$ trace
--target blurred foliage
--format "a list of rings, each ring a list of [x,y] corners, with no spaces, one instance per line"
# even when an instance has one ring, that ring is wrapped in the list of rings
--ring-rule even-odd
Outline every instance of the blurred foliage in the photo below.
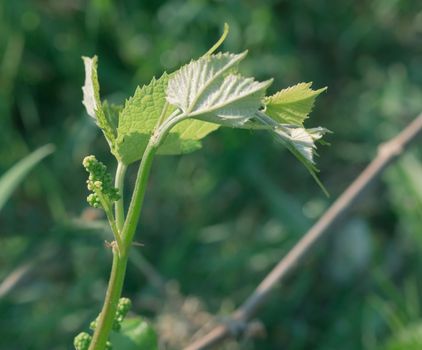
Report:
[[[113,332],[111,336],[111,342],[115,349],[133,350],[144,349],[153,350],[157,350],[158,346],[157,335],[151,326],[140,317],[135,317],[123,321],[122,328],[119,333]]]
[[[16,164],[4,174],[0,177],[0,211],[21,182],[40,161],[55,150],[52,145],[46,145],[36,150]]]
[[[328,86],[307,126],[323,125],[335,133],[328,137],[333,146],[321,148],[318,161],[323,181],[335,199],[375,153],[377,144],[398,132],[409,120],[422,110],[422,12],[418,1],[390,0],[335,1],[331,0],[276,1],[204,0],[135,1],[87,0],[24,0],[0,2],[0,175],[40,145],[54,143],[57,151],[35,168],[0,212],[0,349],[69,349],[73,337],[97,315],[104,295],[111,255],[102,242],[111,237],[98,213],[87,207],[82,157],[92,153],[111,167],[115,166],[99,131],[84,112],[80,101],[83,78],[82,55],[100,55],[99,71],[103,97],[118,103],[164,69],[170,71],[206,51],[219,35],[224,21],[230,24],[231,32],[223,48],[237,53],[248,47],[250,56],[241,69],[262,80],[275,76],[274,90],[303,81],[313,81],[315,88]],[[297,160],[263,134],[229,130],[220,130],[208,138],[202,151],[182,157],[162,157],[155,162],[137,239],[145,246],[135,246],[124,293],[134,299],[134,310],[154,322],[164,344],[183,344],[201,325],[213,323],[211,314],[227,315],[235,308],[330,203]],[[229,342],[225,348],[314,350],[398,349],[393,339],[412,338],[411,333],[420,332],[421,312],[400,319],[400,330],[389,327],[391,313],[379,312],[387,308],[400,314],[406,310],[406,281],[417,280],[422,272],[422,175],[421,150],[416,149],[390,169],[368,198],[359,202],[349,219],[333,232],[333,239],[321,245],[273,296],[259,316],[266,329],[262,337]],[[412,301],[419,305],[422,295],[421,286],[413,287]],[[152,271],[145,257],[166,280],[178,281],[166,284]],[[136,169],[129,169],[128,184],[133,184]]]

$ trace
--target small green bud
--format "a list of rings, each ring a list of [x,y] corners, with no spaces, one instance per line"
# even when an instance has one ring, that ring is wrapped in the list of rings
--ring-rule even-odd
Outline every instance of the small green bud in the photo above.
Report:
[[[113,186],[112,178],[110,174],[108,173],[107,168],[103,163],[97,160],[95,156],[91,155],[84,158],[82,163],[89,175],[87,182],[87,186],[88,190],[94,192],[87,199],[88,203],[92,206],[96,208],[100,208],[101,206],[98,196],[99,192],[103,196],[106,201],[114,202],[120,199],[120,196],[118,192],[118,189]]]
[[[121,324],[122,320],[120,322],[118,319],[114,319],[113,322],[112,326],[112,330],[115,332],[119,332],[121,328]]]
[[[94,331],[95,331],[95,330],[97,326],[98,320],[98,316],[97,319],[96,319],[90,323],[90,324],[89,328]]]
[[[130,299],[128,298],[120,298],[118,304],[117,310],[125,317],[132,305],[132,303]]]
[[[80,332],[74,339],[74,344],[75,350],[88,350],[90,344],[92,339],[92,336],[85,332]]]
[[[95,208],[100,208],[101,206],[100,202],[97,195],[95,193],[91,193],[87,198],[87,203],[88,201],[89,205]]]
[[[86,169],[91,168],[96,161],[97,161],[95,157],[96,156],[91,155],[89,156],[87,156],[84,158],[82,163],[83,165]]]
[[[97,180],[98,181],[93,182],[94,188],[101,191],[102,189],[102,182]]]
[[[107,341],[105,348],[105,350],[112,350],[113,346],[112,348],[112,345],[110,341]]]
[[[112,329],[117,332],[121,329],[121,325],[125,317],[130,309],[132,305],[132,303],[130,299],[126,298],[120,298],[118,304],[115,317],[113,321]]]

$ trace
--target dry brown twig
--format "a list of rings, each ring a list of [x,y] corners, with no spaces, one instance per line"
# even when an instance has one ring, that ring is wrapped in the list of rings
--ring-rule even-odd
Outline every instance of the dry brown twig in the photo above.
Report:
[[[191,343],[185,350],[192,350],[209,349],[228,337],[237,335],[246,328],[249,321],[256,313],[260,306],[266,302],[270,294],[282,280],[299,262],[321,237],[341,219],[351,208],[358,198],[365,194],[367,189],[398,156],[402,154],[408,145],[415,140],[422,130],[422,113],[396,136],[388,141],[380,145],[376,156],[372,161],[322,216],[263,280],[249,297],[232,315],[229,321],[216,327],[203,337]]]

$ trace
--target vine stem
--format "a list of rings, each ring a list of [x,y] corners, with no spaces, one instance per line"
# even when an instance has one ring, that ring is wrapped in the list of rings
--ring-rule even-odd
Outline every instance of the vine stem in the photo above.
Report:
[[[101,350],[105,349],[113,324],[117,308],[118,302],[122,292],[128,257],[128,250],[122,239],[122,230],[124,222],[124,202],[123,198],[124,192],[124,179],[127,167],[123,163],[119,161],[116,171],[115,182],[115,187],[119,190],[120,198],[115,204],[115,221],[109,221],[119,246],[112,245],[113,258],[112,267],[105,299],[89,349],[90,350]]]
[[[119,253],[117,247],[113,247],[113,259],[112,268],[104,304],[98,320],[96,328],[90,345],[89,350],[104,350],[110,334],[113,324],[119,299],[122,291],[124,280],[128,257],[126,254]]]
[[[169,118],[166,122],[159,127],[156,132],[152,135],[146,148],[139,167],[136,181],[126,220],[125,221],[122,233],[122,237],[125,245],[130,246],[132,242],[139,219],[145,194],[147,181],[154,157],[158,148],[173,126],[187,117],[185,114],[181,114],[176,110]]]
[[[132,197],[128,211],[127,217],[124,224],[122,232],[122,238],[125,246],[129,248],[133,239],[139,219],[146,190],[146,186],[155,153],[156,153],[157,147],[153,142],[149,142],[145,151],[139,167]]]
[[[119,236],[122,241],[122,247],[113,246],[113,260],[111,273],[104,303],[89,349],[90,350],[104,350],[111,331],[116,312],[117,306],[122,292],[129,252],[139,219],[146,190],[148,180],[153,160],[159,146],[173,126],[185,118],[186,116],[177,111],[163,124],[157,130],[151,137],[142,157],[126,219],[124,219],[123,193],[124,176],[127,168],[119,162],[116,172],[115,185],[119,190],[121,198],[116,204],[116,220]]]

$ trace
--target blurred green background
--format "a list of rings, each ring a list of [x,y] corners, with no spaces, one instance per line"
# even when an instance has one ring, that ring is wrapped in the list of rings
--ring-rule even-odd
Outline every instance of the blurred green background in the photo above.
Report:
[[[222,50],[250,52],[241,70],[260,79],[275,78],[271,92],[302,81],[314,81],[314,88],[329,86],[319,99],[307,126],[324,126],[335,132],[326,138],[333,146],[319,148],[320,177],[332,196],[327,199],[301,164],[266,134],[225,129],[208,136],[201,151],[180,157],[162,157],[155,160],[137,239],[144,247],[134,247],[124,293],[134,300],[134,311],[149,318],[159,332],[164,349],[180,349],[201,326],[213,324],[212,314],[228,315],[246,296],[375,155],[377,144],[397,133],[422,110],[422,7],[418,0],[204,1],[21,0],[0,1],[0,174],[5,174],[13,165],[44,144],[55,144],[56,150],[29,173],[0,210],[0,350],[70,349],[74,335],[85,328],[101,308],[112,255],[102,242],[110,237],[101,214],[87,207],[85,183],[86,175],[80,163],[85,155],[94,154],[113,169],[116,165],[108,151],[108,146],[80,102],[84,75],[81,55],[98,55],[102,97],[119,103],[134,92],[135,87],[204,53],[217,40],[226,21],[231,30]],[[379,183],[339,226],[276,291],[258,316],[264,327],[255,337],[246,337],[219,348],[232,349],[400,350],[422,348],[422,157],[419,143],[386,172]],[[136,169],[129,169],[128,186],[133,183]]]

